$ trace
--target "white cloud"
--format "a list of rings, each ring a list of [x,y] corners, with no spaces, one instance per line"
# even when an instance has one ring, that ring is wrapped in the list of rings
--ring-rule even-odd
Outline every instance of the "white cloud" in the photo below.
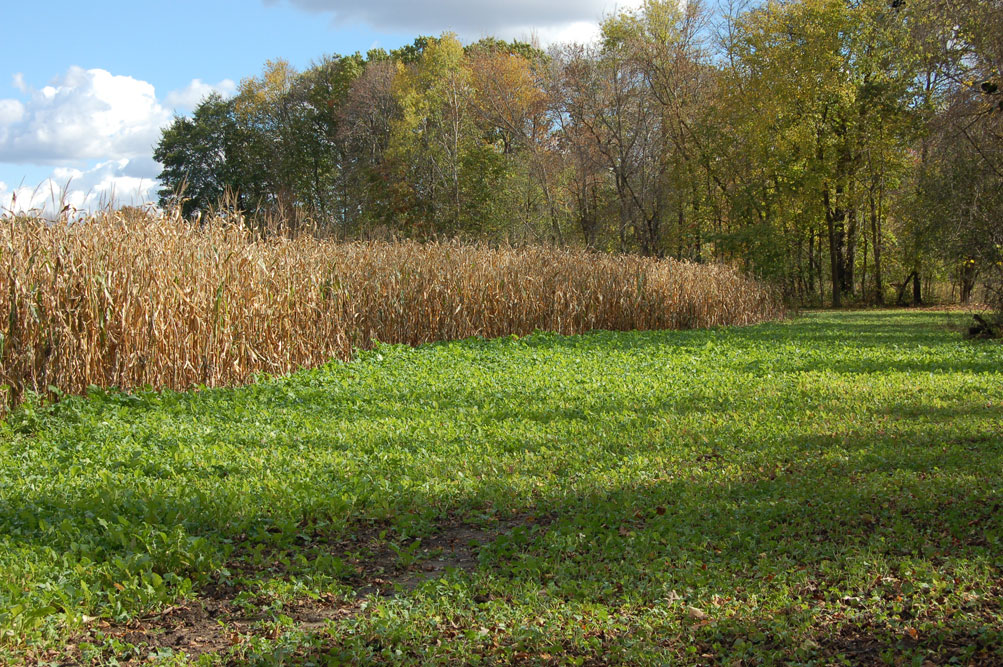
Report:
[[[48,177],[38,184],[12,186],[0,182],[0,211],[37,209],[51,211],[67,204],[79,210],[91,210],[112,202],[119,205],[144,203],[155,199],[161,167],[151,156],[163,129],[173,118],[172,110],[190,111],[211,91],[232,96],[237,85],[229,78],[212,85],[195,78],[186,88],[170,92],[161,104],[151,83],[130,77],[114,75],[104,70],[71,67],[66,73],[40,89],[27,85],[20,74],[14,74],[14,86],[24,94],[23,99],[0,99],[0,164],[52,166]]]
[[[456,31],[461,37],[474,39],[484,35],[493,35],[505,38],[516,38],[536,34],[542,42],[589,39],[597,35],[597,24],[602,17],[619,9],[640,7],[644,0],[623,0],[617,3],[606,0],[483,0],[476,2],[469,0],[369,0],[365,2],[350,0],[284,0],[305,11],[330,14],[338,25],[366,24],[376,29],[415,34],[438,34],[445,30]],[[263,0],[267,4],[276,4],[281,0]]]
[[[24,107],[18,100],[8,99],[0,99],[0,146],[6,145],[10,133],[8,127],[13,124],[20,122],[24,116]]]
[[[194,79],[186,88],[169,92],[165,98],[166,105],[178,111],[191,111],[205,98],[213,93],[217,93],[224,97],[229,97],[235,94],[237,86],[233,80],[225,79],[216,84],[208,84],[199,79]]]
[[[125,76],[118,76],[101,69],[86,70],[72,66],[64,75],[41,89],[23,86],[28,99],[24,102],[10,99],[0,100],[0,152],[3,162],[60,165],[82,160],[129,159],[150,154],[153,146],[159,139],[161,129],[172,120],[172,113],[157,101],[154,87],[150,83]],[[20,81],[15,75],[15,85]]]
[[[48,178],[36,186],[20,186],[12,189],[0,181],[0,211],[17,211],[40,210],[51,213],[67,205],[81,211],[95,210],[107,205],[140,205],[156,199],[158,166],[151,158],[107,160],[85,170],[69,167],[56,167]]]
[[[25,99],[0,99],[0,163],[61,166],[78,165],[83,161],[131,160],[149,159],[164,127],[172,121],[173,112],[189,112],[209,93],[216,92],[228,97],[236,92],[236,84],[228,78],[213,85],[194,78],[187,87],[168,93],[161,104],[151,83],[126,76],[114,75],[106,70],[71,67],[66,73],[44,87],[34,88],[26,84],[21,74],[14,74],[14,86],[24,94]]]
[[[25,111],[24,105],[20,101],[12,99],[2,99],[0,102],[0,130],[5,129],[8,125],[19,122],[23,119]]]
[[[592,43],[600,37],[600,27],[598,22],[582,21],[577,21],[563,25],[541,28],[530,27],[514,28],[499,34],[504,38],[530,42],[536,41],[543,45],[548,45],[558,43],[572,43],[587,44]]]

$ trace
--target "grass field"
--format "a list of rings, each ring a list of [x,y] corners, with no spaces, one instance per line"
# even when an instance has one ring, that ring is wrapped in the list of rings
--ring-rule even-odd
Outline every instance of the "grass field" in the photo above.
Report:
[[[97,392],[44,409],[27,406],[7,420],[0,452],[0,660],[108,664],[155,659],[164,664],[512,663],[527,664],[692,664],[1003,662],[1003,491],[1003,346],[966,340],[946,326],[951,314],[922,312],[811,313],[788,323],[682,332],[549,334],[404,347],[383,345],[355,359],[238,389],[131,395]]]

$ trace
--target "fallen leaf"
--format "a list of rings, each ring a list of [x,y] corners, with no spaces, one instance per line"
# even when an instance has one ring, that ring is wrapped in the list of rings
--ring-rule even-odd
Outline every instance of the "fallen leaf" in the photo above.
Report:
[[[702,610],[698,608],[692,606],[687,608],[687,610],[689,617],[698,620],[702,620],[707,619],[708,615]]]

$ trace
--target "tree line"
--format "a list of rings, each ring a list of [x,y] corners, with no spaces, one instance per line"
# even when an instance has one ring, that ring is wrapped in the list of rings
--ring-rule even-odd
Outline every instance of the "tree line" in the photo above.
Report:
[[[805,304],[923,302],[923,285],[933,280],[953,282],[966,302],[981,285],[999,300],[1003,263],[1003,4],[998,0],[791,0],[708,8],[697,1],[648,0],[641,9],[609,15],[593,44],[562,44],[547,48],[489,38],[465,46],[453,36],[421,37],[401,49],[323,58],[301,73],[282,60],[267,62],[261,75],[243,80],[234,98],[211,97],[165,129],[154,156],[163,165],[161,205],[179,205],[189,217],[225,205],[255,220],[279,219],[347,238],[391,235],[418,239],[456,237],[515,243],[549,243],[688,260],[733,262],[779,285],[790,300]]]

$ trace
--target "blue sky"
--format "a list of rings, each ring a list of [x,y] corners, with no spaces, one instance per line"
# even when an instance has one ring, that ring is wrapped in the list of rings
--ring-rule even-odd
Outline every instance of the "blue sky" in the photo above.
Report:
[[[113,194],[120,203],[142,202],[154,196],[159,168],[151,156],[161,130],[176,113],[188,113],[209,90],[231,93],[241,78],[259,74],[266,59],[284,58],[301,70],[324,54],[364,52],[373,47],[393,48],[412,41],[416,35],[454,31],[467,41],[489,34],[508,38],[536,36],[543,42],[591,39],[600,18],[618,7],[608,0],[378,0],[175,0],[171,3],[106,0],[75,2],[60,0],[39,6],[7,2],[2,13],[4,27],[0,46],[0,209],[40,207],[69,182],[68,203],[88,209]],[[637,6],[641,0],[620,0],[619,6]]]

